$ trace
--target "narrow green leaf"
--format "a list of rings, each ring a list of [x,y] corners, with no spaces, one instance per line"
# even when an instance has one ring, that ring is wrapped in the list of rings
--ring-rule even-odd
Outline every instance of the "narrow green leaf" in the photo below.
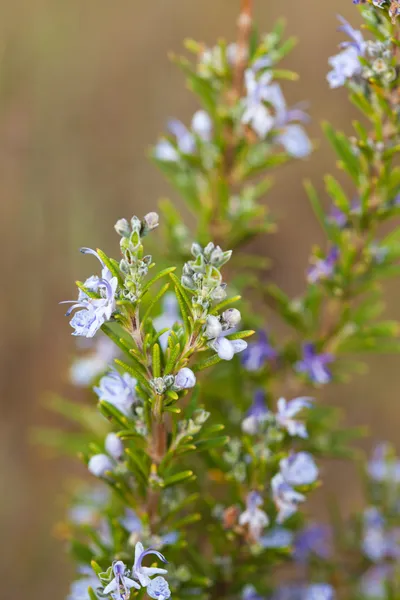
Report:
[[[108,324],[106,323],[102,325],[101,329],[116,345],[119,348],[126,354],[130,356],[129,348],[126,346],[126,342],[121,340],[123,339],[113,330],[113,328]]]
[[[112,261],[102,250],[98,249],[96,250],[99,256],[110,271],[114,277],[116,277],[120,286],[124,286],[124,279],[119,267],[117,268],[115,264],[115,261]]]
[[[322,228],[330,238],[330,229],[328,225],[327,225],[325,213],[318,197],[317,192],[312,183],[308,180],[304,181],[304,186],[312,207],[317,218]]]
[[[198,451],[202,451],[226,445],[229,441],[230,440],[229,436],[219,436],[219,437],[203,440],[196,442],[196,447]]]
[[[118,359],[115,359],[115,363],[121,367],[139,381],[147,390],[151,390],[149,382],[143,374],[137,367],[129,365]]]
[[[143,328],[145,323],[153,308],[159,301],[169,288],[170,284],[171,283],[166,283],[152,299],[149,304],[147,309],[143,317],[142,321],[141,328]]]
[[[164,371],[164,375],[167,375],[171,373],[176,365],[181,349],[180,344],[176,344],[174,348],[170,348],[169,347],[167,356],[168,356],[166,364]]]
[[[209,358],[204,361],[201,362],[194,365],[193,365],[192,369],[195,373],[196,372],[203,370],[212,366],[218,363],[222,360],[218,355],[217,353]]]
[[[238,295],[231,298],[228,298],[214,306],[212,310],[211,309],[210,314],[216,314],[220,312],[220,311],[241,300],[241,297],[242,296]]]
[[[232,340],[237,340],[246,338],[251,336],[254,335],[255,331],[251,330],[243,330],[245,331],[236,332],[232,334],[226,336],[227,339]]]
[[[164,480],[164,487],[169,487],[193,478],[194,474],[192,470],[188,470],[176,474],[169,477]]]
[[[152,366],[153,376],[156,377],[160,377],[161,375],[161,364],[160,351],[160,347],[157,342],[153,347],[152,352]]]
[[[144,295],[158,280],[167,275],[175,271],[177,267],[168,267],[161,271],[145,284],[142,289],[142,295]]]
[[[192,315],[192,303],[186,291],[181,284],[180,280],[173,273],[169,273],[171,274],[169,275],[173,282],[176,288],[179,290],[180,294],[185,302],[188,314]]]

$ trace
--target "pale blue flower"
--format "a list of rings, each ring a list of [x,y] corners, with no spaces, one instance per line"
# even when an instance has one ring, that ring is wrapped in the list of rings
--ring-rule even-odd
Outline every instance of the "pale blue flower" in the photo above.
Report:
[[[263,390],[257,390],[254,396],[253,403],[242,422],[241,426],[243,432],[252,435],[258,434],[263,424],[267,419],[270,412],[265,403],[265,395]]]
[[[175,377],[174,384],[174,388],[177,388],[179,390],[193,388],[196,384],[196,378],[194,372],[189,368],[185,367],[180,369]]]
[[[146,589],[147,594],[152,598],[156,600],[165,600],[170,598],[171,594],[168,583],[163,577],[158,576],[151,580]]]
[[[256,72],[251,69],[247,69],[245,73],[245,77],[246,97],[244,101],[244,112],[242,118],[242,124],[250,125],[260,138],[265,138],[268,133],[273,129],[274,123],[274,117],[265,103],[269,97],[269,85],[273,75],[269,72],[264,72],[258,78]]]
[[[384,526],[384,520],[379,510],[375,507],[369,507],[364,511],[363,520],[363,531],[362,548],[365,555],[373,562],[379,562],[385,558],[387,547],[387,541]]]
[[[119,436],[112,432],[106,436],[105,443],[105,449],[110,456],[116,460],[119,460],[122,456],[124,452],[124,447],[122,442]]]
[[[273,549],[288,548],[292,545],[294,536],[292,532],[282,527],[276,527],[271,529],[264,535],[260,537],[259,542],[262,547],[268,549],[268,548]]]
[[[258,492],[252,491],[247,495],[246,502],[246,509],[239,517],[239,525],[248,527],[248,531],[252,541],[256,542],[258,541],[263,530],[269,523],[269,519],[265,512],[258,507],[263,506],[263,500],[261,496]]]
[[[318,477],[318,469],[312,456],[306,452],[300,452],[298,453],[293,453],[280,461],[280,471],[286,482],[293,486],[298,486],[309,485],[315,482]]]
[[[331,371],[326,367],[329,363],[333,362],[334,358],[331,354],[325,353],[319,354],[316,352],[314,344],[310,343],[305,343],[303,346],[303,356],[302,360],[296,363],[295,368],[297,372],[306,374],[312,382],[320,385],[329,383],[332,378]]]
[[[360,590],[363,598],[370,600],[387,600],[387,585],[392,577],[393,571],[392,566],[386,564],[374,566],[367,570],[361,578],[360,581]]]
[[[127,571],[125,564],[121,561],[114,561],[112,566],[114,577],[110,583],[104,588],[103,593],[105,595],[111,595],[114,600],[128,600],[130,596],[130,589],[133,587],[139,590],[141,586],[132,579],[125,575]]]
[[[126,416],[130,416],[132,412],[132,407],[137,401],[136,391],[135,390],[137,382],[130,374],[126,373],[120,374],[117,370],[111,371],[100,380],[98,387],[94,387],[94,391],[98,396],[100,400],[110,403]]]
[[[331,536],[331,530],[328,526],[317,524],[310,524],[310,525],[301,530],[296,536],[294,546],[294,557],[297,562],[304,564],[308,563],[309,559],[313,555],[321,559],[326,560],[332,555]]]
[[[213,130],[213,124],[212,120],[207,112],[203,110],[198,110],[193,116],[191,126],[193,132],[197,135],[205,142],[210,142],[212,138]]]
[[[137,515],[136,512],[131,509],[126,509],[123,517],[121,517],[119,521],[124,529],[131,534],[134,533],[141,533],[143,528],[142,523],[140,519]]]
[[[70,371],[71,382],[75,385],[85,387],[90,385],[99,375],[103,373],[118,354],[118,349],[112,341],[107,336],[102,336],[95,340],[95,344],[92,351],[87,355],[77,358],[72,365]]]
[[[83,574],[87,575],[75,581],[71,584],[70,591],[65,600],[89,600],[88,589],[90,586],[95,592],[99,585],[99,581],[91,569],[89,569]]]
[[[263,600],[263,596],[259,594],[254,586],[250,584],[247,584],[243,589],[241,595],[241,599],[244,600]]]
[[[309,585],[306,589],[302,598],[302,600],[335,600],[335,594],[334,590],[331,585],[322,583],[315,584]]]
[[[325,259],[318,258],[314,258],[314,264],[308,269],[307,278],[309,283],[316,283],[322,280],[330,279],[333,276],[339,256],[339,251],[337,247],[333,247],[327,255]]]
[[[272,362],[276,360],[278,356],[277,352],[270,343],[267,334],[261,330],[258,333],[258,340],[250,343],[247,348],[242,354],[241,361],[245,369],[250,372],[254,372],[260,369],[268,362]]]
[[[231,360],[235,354],[241,352],[247,348],[247,342],[244,340],[228,340],[225,336],[232,332],[232,329],[223,331],[223,326],[218,318],[212,315],[208,315],[204,334],[207,338],[209,347],[213,349],[222,360]]]
[[[274,502],[278,511],[277,519],[277,523],[281,524],[282,523],[297,511],[299,503],[304,502],[306,499],[304,495],[296,491],[292,487],[284,478],[280,472],[273,477],[271,481],[272,494]]]
[[[365,51],[365,42],[360,31],[353,29],[346,20],[339,16],[342,25],[338,30],[344,32],[350,37],[351,41],[342,43],[340,47],[344,48],[340,53],[330,58],[328,62],[333,69],[328,73],[327,78],[329,84],[331,88],[336,88],[344,85],[348,79],[361,75],[362,67],[359,58],[363,56]]]
[[[105,477],[108,472],[112,472],[114,468],[114,464],[108,455],[104,454],[98,454],[92,456],[89,460],[88,465],[88,469],[90,473],[97,477]]]
[[[285,398],[279,398],[277,405],[277,410],[276,419],[279,425],[286,430],[292,436],[296,436],[307,439],[308,435],[305,424],[293,418],[304,409],[309,408],[312,404],[312,399],[307,397],[299,397],[288,402]]]
[[[370,477],[378,483],[383,483],[400,484],[400,460],[391,456],[391,449],[389,443],[382,443],[377,445],[373,452],[372,457],[368,464],[367,470]]]
[[[163,299],[161,314],[153,320],[153,324],[157,332],[161,331],[166,328],[172,329],[173,325],[181,320],[178,302],[175,295],[171,292],[166,294]],[[159,337],[159,342],[164,351],[168,345],[169,331],[167,331]]]
[[[168,162],[177,162],[179,159],[179,155],[172,143],[165,139],[161,139],[156,145],[154,151],[154,155],[156,159],[161,161]]]
[[[105,322],[109,320],[116,309],[116,295],[118,284],[117,278],[113,276],[100,257],[96,252],[88,248],[82,248],[81,252],[85,254],[92,254],[97,257],[102,265],[102,278],[94,276],[86,280],[84,285],[92,291],[100,294],[101,298],[90,298],[85,292],[79,290],[78,301],[65,301],[61,303],[71,303],[72,305],[67,311],[66,316],[70,315],[72,311],[78,308],[82,309],[75,313],[69,324],[76,330],[72,335],[81,336],[92,338]]]
[[[167,573],[167,570],[158,568],[146,567],[142,566],[142,562],[145,556],[153,554],[157,556],[162,562],[167,563],[165,557],[159,552],[150,548],[145,551],[141,542],[137,542],[135,546],[135,559],[133,568],[132,572],[132,576],[139,581],[142,586],[145,587],[149,584],[153,575],[162,575]]]

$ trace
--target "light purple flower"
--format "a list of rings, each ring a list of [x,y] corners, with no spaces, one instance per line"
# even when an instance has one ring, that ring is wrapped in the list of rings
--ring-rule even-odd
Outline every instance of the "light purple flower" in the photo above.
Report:
[[[282,523],[297,511],[299,503],[304,502],[306,499],[304,495],[296,491],[292,487],[283,477],[281,473],[277,473],[271,481],[272,494],[274,502],[278,511],[276,522],[280,524]]]
[[[158,576],[149,582],[146,590],[147,594],[152,598],[156,600],[165,600],[171,597],[171,593],[167,582],[162,576]]]
[[[170,119],[168,122],[167,127],[170,133],[175,137],[178,148],[181,153],[189,155],[194,154],[196,148],[196,144],[194,136],[192,134],[182,122],[177,119]]]
[[[305,424],[293,418],[299,413],[305,409],[309,408],[312,404],[312,399],[307,397],[299,397],[288,402],[283,398],[278,399],[276,419],[279,425],[286,430],[292,436],[296,436],[307,439],[308,435]]]
[[[365,555],[372,561],[377,563],[382,561],[387,558],[397,560],[400,558],[400,532],[399,528],[387,529],[385,521],[379,510],[375,507],[369,507],[364,511],[362,548]]]
[[[281,473],[286,482],[293,486],[298,486],[309,485],[315,482],[318,477],[318,469],[311,455],[307,452],[291,453],[287,458],[282,459],[279,464]]]
[[[352,28],[346,20],[339,16],[342,26],[338,29],[349,36],[351,41],[342,43],[341,46],[344,49],[336,55],[330,58],[328,62],[333,69],[328,73],[327,78],[329,84],[331,88],[336,88],[344,85],[348,79],[350,79],[361,74],[362,68],[359,58],[364,55],[365,49],[365,43],[361,32]]]
[[[270,411],[268,409],[265,403],[265,395],[263,390],[257,390],[254,396],[253,403],[242,422],[242,431],[250,435],[253,435],[257,434],[265,421]]]
[[[265,512],[258,508],[263,505],[263,500],[261,496],[258,492],[252,491],[247,495],[246,502],[246,509],[239,517],[239,525],[243,526],[247,525],[250,536],[254,542],[258,541],[263,530],[269,523],[269,519]]]
[[[378,483],[389,483],[396,484],[400,483],[400,460],[391,456],[391,449],[389,443],[382,443],[377,445],[373,452],[372,457],[367,468],[369,476]]]
[[[108,455],[104,454],[98,454],[92,456],[89,460],[88,465],[88,469],[94,476],[99,477],[105,477],[108,472],[114,470],[114,465],[112,461]]]
[[[106,436],[105,443],[105,449],[110,456],[116,460],[119,460],[122,456],[124,451],[124,447],[122,442],[119,436],[112,432]]]
[[[371,560],[374,562],[379,562],[385,558],[386,554],[387,544],[386,535],[384,527],[384,520],[379,510],[375,507],[370,507],[364,511],[363,520],[363,535],[362,546],[364,554]]]
[[[306,374],[312,382],[320,385],[329,383],[332,378],[331,372],[327,367],[327,365],[334,361],[334,357],[330,354],[326,353],[318,354],[315,350],[314,344],[310,343],[305,343],[303,346],[303,356],[302,360],[296,363],[295,368],[297,372]]]
[[[98,387],[94,387],[94,391],[98,396],[100,400],[110,403],[126,416],[130,416],[132,411],[132,407],[137,401],[135,389],[137,382],[130,374],[126,373],[122,375],[115,370],[111,371],[100,380]]]
[[[325,259],[318,258],[310,268],[309,266],[307,277],[309,283],[316,283],[322,280],[330,279],[334,273],[335,268],[337,262],[339,258],[339,251],[337,247],[333,247],[327,255]]]
[[[337,207],[334,205],[331,209],[328,218],[329,221],[336,224],[340,229],[343,229],[346,225],[348,221],[348,218],[346,214]]]
[[[247,348],[242,354],[241,361],[245,369],[250,372],[256,371],[262,368],[265,364],[267,362],[276,360],[278,355],[277,351],[271,346],[267,334],[261,330],[258,333],[258,337],[257,341],[250,343]]]
[[[294,549],[294,557],[297,562],[305,564],[308,562],[311,555],[317,556],[319,559],[328,560],[332,553],[331,538],[331,530],[328,526],[316,524],[310,524],[298,533],[295,540]]]
[[[175,295],[171,292],[166,294],[163,299],[162,308],[162,313],[154,319],[153,324],[157,332],[161,331],[166,328],[172,329],[173,325],[181,320],[178,302]],[[160,336],[159,341],[162,348],[165,351],[168,345],[169,330]]]
[[[175,377],[174,384],[174,388],[177,388],[178,390],[187,389],[193,388],[196,384],[196,378],[194,372],[189,368],[185,367],[180,369]]]
[[[125,564],[121,561],[114,561],[112,566],[114,577],[110,583],[104,588],[103,593],[105,595],[111,594],[115,600],[128,600],[130,596],[130,589],[133,587],[140,590],[140,585],[130,578],[125,575],[127,570]]]
[[[162,562],[167,563],[165,557],[159,552],[150,548],[145,551],[141,542],[137,542],[135,546],[135,558],[132,572],[132,576],[139,581],[142,586],[145,587],[149,584],[153,575],[162,575],[167,573],[167,570],[158,568],[146,567],[142,566],[142,562],[145,556],[153,554],[157,556]]]

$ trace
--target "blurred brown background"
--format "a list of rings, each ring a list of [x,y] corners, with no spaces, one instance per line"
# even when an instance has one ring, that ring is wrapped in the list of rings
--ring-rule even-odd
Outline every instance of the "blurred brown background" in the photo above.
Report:
[[[74,346],[60,300],[75,296],[73,280],[87,276],[88,263],[78,252],[79,246],[99,246],[111,252],[118,250],[112,226],[116,219],[156,208],[158,196],[171,193],[166,183],[147,161],[144,153],[160,132],[167,117],[174,115],[187,120],[197,105],[183,87],[183,76],[167,59],[168,50],[179,51],[183,37],[192,37],[210,44],[221,35],[233,41],[239,0],[118,0],[0,0],[0,173],[2,267],[1,322],[1,384],[0,457],[1,597],[22,600],[63,599],[71,573],[62,546],[52,535],[53,524],[62,514],[61,490],[72,468],[68,461],[46,461],[42,452],[27,441],[31,426],[56,421],[39,404],[44,390],[65,391],[67,366]],[[268,201],[283,220],[280,235],[259,241],[260,250],[275,257],[273,275],[292,295],[302,289],[310,241],[321,238],[300,182],[310,176],[320,190],[323,172],[334,169],[334,156],[322,138],[319,123],[324,117],[349,131],[351,112],[343,91],[329,91],[325,79],[328,55],[333,54],[340,38],[336,31],[336,11],[358,22],[358,16],[350,0],[323,1],[313,0],[255,0],[256,14],[262,30],[266,30],[282,12],[288,21],[288,31],[301,41],[287,63],[302,76],[299,83],[286,86],[288,101],[309,100],[313,120],[310,130],[320,147],[310,160],[292,165],[280,173]],[[349,423],[373,423],[375,440],[383,437],[396,441],[398,424],[395,406],[400,377],[396,356],[370,360],[371,372],[345,388],[330,390],[330,400],[347,407]],[[391,284],[388,293],[390,315],[400,317],[398,306],[400,285]],[[349,476],[339,476],[351,503],[357,501]]]

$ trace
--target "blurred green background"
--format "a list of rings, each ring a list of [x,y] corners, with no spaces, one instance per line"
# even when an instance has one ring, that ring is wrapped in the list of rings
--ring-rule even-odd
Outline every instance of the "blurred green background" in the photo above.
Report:
[[[117,253],[117,240],[112,227],[117,218],[156,209],[159,196],[171,193],[167,185],[146,158],[146,150],[162,129],[166,119],[173,115],[187,120],[198,105],[184,88],[182,75],[167,59],[168,50],[179,51],[183,37],[192,37],[210,44],[221,35],[233,41],[239,0],[117,0],[1,0],[0,7],[0,169],[2,269],[1,330],[1,378],[0,463],[1,597],[22,600],[62,599],[66,592],[71,571],[61,542],[54,537],[54,524],[63,515],[62,491],[69,476],[82,470],[65,460],[46,460],[46,453],[28,442],[32,426],[58,422],[41,407],[41,399],[47,390],[75,394],[68,386],[67,369],[75,344],[59,300],[75,297],[74,280],[88,275],[94,265],[78,253],[79,246],[102,247],[105,251]],[[300,83],[285,86],[289,103],[308,99],[313,120],[309,131],[319,147],[310,160],[285,167],[277,176],[277,184],[267,200],[282,221],[279,235],[258,241],[258,252],[272,256],[275,263],[270,275],[292,295],[302,290],[310,242],[322,240],[302,188],[302,179],[310,176],[321,191],[323,172],[335,169],[334,156],[322,138],[319,124],[323,117],[349,132],[352,113],[343,90],[329,91],[325,78],[328,57],[334,53],[340,37],[336,32],[336,11],[358,23],[358,15],[350,0],[323,2],[316,0],[255,0],[256,16],[262,30],[267,30],[278,16],[285,14],[289,33],[298,36],[300,43],[286,63],[301,74]],[[397,391],[400,381],[397,356],[369,359],[370,373],[348,386],[331,388],[326,400],[346,407],[350,424],[373,423],[374,439],[387,438],[396,441],[398,429]],[[332,466],[329,488],[345,497],[349,508],[357,502],[358,492],[350,470]],[[392,283],[388,288],[388,306],[391,317],[400,317],[398,305],[400,286]]]

